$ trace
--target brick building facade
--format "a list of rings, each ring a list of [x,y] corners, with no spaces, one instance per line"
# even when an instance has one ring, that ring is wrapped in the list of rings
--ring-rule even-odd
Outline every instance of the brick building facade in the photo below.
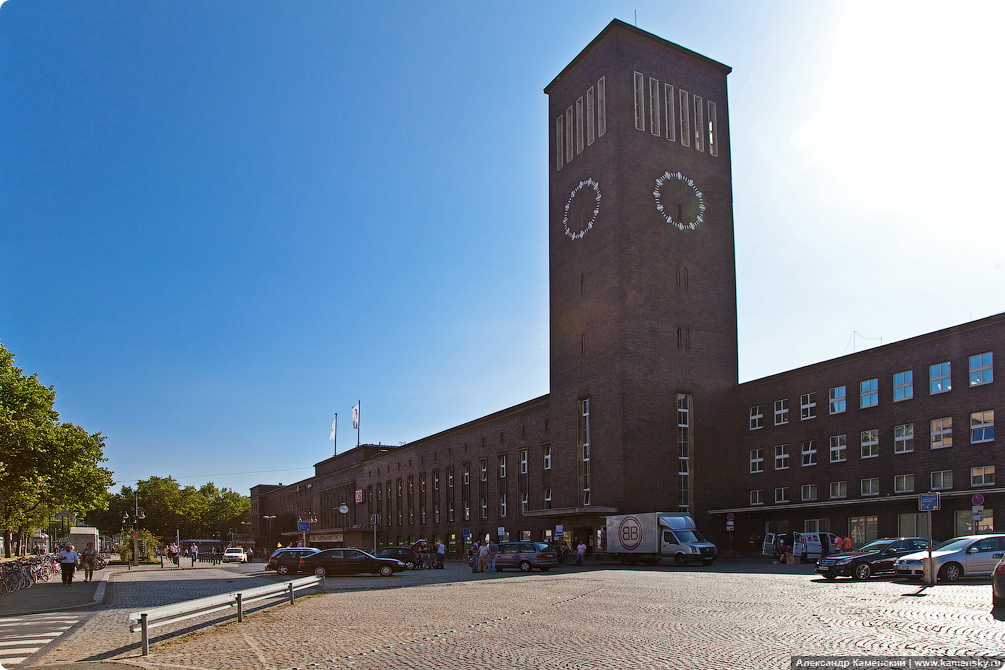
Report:
[[[1005,320],[995,317],[744,384],[738,384],[735,269],[726,66],[615,20],[544,89],[549,99],[550,394],[399,447],[365,445],[316,464],[316,476],[289,486],[260,485],[252,489],[252,521],[256,535],[267,543],[305,538],[315,546],[371,546],[435,538],[460,551],[466,531],[473,537],[501,534],[511,539],[582,539],[602,549],[604,515],[658,510],[691,512],[705,533],[726,547],[725,515],[734,514],[736,538],[758,538],[767,530],[819,527],[862,537],[896,534],[916,520],[909,508],[937,471],[956,473],[949,500],[969,500],[971,468],[981,468],[978,487],[992,502],[1002,491],[994,487],[993,413],[1002,396],[993,382],[993,357]],[[982,438],[962,457],[959,448],[926,449],[932,429],[945,437],[945,418],[952,418],[954,444],[963,446],[978,412]],[[928,395],[929,366],[946,362],[958,379],[952,389]],[[974,354],[987,381],[967,388],[965,377]],[[946,509],[939,517],[939,536],[960,525],[959,516]],[[845,388],[845,411],[828,412],[833,389]],[[892,393],[904,391],[903,372],[914,379],[913,397],[893,402]],[[845,435],[845,460],[831,460],[831,439]],[[913,425],[914,451],[893,451],[904,444],[906,425]]]

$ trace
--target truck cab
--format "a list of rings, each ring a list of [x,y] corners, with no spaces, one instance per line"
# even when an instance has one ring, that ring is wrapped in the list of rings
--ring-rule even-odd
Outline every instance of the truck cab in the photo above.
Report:
[[[706,565],[712,565],[717,555],[717,550],[715,545],[705,539],[696,529],[694,521],[688,516],[660,516],[661,536],[660,554],[664,556],[673,557],[674,563],[679,566],[694,562],[700,562]]]

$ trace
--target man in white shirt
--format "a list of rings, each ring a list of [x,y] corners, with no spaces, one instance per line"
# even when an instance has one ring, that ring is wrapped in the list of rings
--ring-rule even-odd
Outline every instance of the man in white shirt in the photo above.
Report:
[[[61,568],[62,583],[67,586],[71,586],[79,554],[75,552],[72,544],[66,543],[61,551],[57,554],[56,559],[59,563]]]

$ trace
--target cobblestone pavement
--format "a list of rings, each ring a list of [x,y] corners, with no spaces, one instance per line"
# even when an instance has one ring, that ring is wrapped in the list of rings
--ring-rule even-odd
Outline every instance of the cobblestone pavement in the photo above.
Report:
[[[76,660],[121,660],[151,668],[233,669],[354,668],[358,669],[491,667],[500,669],[565,668],[575,669],[694,668],[789,668],[790,655],[978,655],[1005,651],[1005,623],[990,614],[990,586],[985,580],[932,587],[892,580],[826,582],[811,575],[812,566],[782,566],[738,561],[707,568],[564,568],[547,573],[472,574],[461,562],[441,571],[406,572],[390,578],[362,577],[334,579],[335,591],[299,599],[295,605],[280,605],[252,614],[241,624],[229,622],[183,634],[168,634],[154,640],[149,658],[139,656],[138,636],[127,633],[126,617],[140,598],[182,600],[179,589],[199,592],[201,585],[141,580],[138,573],[113,583],[109,607],[99,612],[43,658],[38,665]],[[272,577],[251,576],[225,570],[204,570],[196,575],[224,591],[276,580]]]

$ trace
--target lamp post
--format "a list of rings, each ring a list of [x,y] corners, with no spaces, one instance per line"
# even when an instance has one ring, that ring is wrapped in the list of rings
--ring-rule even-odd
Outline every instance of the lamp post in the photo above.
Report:
[[[267,542],[271,545],[271,524],[273,520],[277,518],[276,515],[264,515],[261,517],[267,521]],[[271,550],[271,546],[269,547]]]
[[[138,492],[134,496],[134,508],[132,516],[128,511],[124,512],[123,519],[123,524],[129,523],[133,542],[133,559],[131,563],[138,566],[138,551],[139,547],[137,527],[140,520],[146,517],[142,509],[138,507]]]

